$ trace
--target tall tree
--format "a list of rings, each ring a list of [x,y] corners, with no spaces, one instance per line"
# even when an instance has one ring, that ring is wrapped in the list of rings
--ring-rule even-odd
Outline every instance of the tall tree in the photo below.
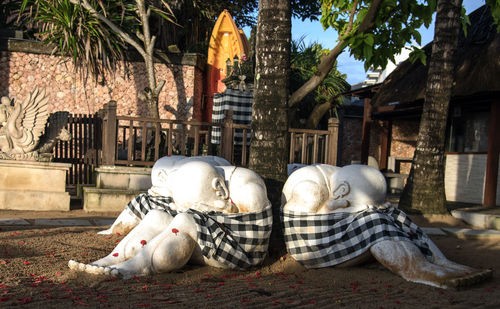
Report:
[[[423,109],[416,148],[409,177],[400,200],[400,207],[407,211],[429,213],[447,213],[444,180],[444,165],[445,133],[451,92],[454,76],[454,56],[457,45],[461,22],[460,20],[462,5],[462,0],[438,0],[434,36],[425,93]]]
[[[290,0],[260,0],[256,39],[256,63],[254,85],[254,99],[252,111],[252,141],[250,151],[249,167],[263,177],[268,190],[268,195],[273,205],[274,225],[274,235],[279,235],[279,211],[282,187],[287,177],[287,169],[289,145],[288,136],[288,112],[287,103],[289,83],[288,79],[290,64],[291,20]]]

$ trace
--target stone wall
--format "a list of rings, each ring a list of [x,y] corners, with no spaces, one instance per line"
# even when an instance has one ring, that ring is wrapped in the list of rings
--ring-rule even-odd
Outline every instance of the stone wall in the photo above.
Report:
[[[397,119],[392,121],[392,133],[390,139],[390,152],[389,156],[400,158],[413,158],[413,157],[418,135],[419,123],[419,119]],[[369,154],[375,158],[380,162],[380,158],[381,148],[380,148],[382,129],[382,121],[376,120],[372,122],[370,137],[370,145]],[[402,162],[400,166],[400,173],[407,174],[410,170],[410,163],[406,163]]]
[[[413,158],[414,152],[416,145],[418,136],[419,124],[419,119],[404,119],[402,120],[394,120],[392,126],[392,132],[390,150],[390,156],[401,158]],[[405,174],[409,173],[411,165],[410,163],[401,163],[400,172]]]
[[[50,98],[49,112],[64,110],[73,113],[91,114],[97,111],[110,100],[116,100],[118,106],[117,111],[118,115],[146,116],[146,104],[137,98],[138,92],[147,86],[147,78],[144,63],[139,61],[119,65],[114,75],[106,75],[106,83],[97,83],[90,78],[85,82],[81,77],[80,73],[75,72],[71,59],[50,54],[50,50],[38,42],[19,40],[3,40],[0,44],[0,96],[6,95],[17,100],[23,100],[35,86],[45,88]],[[155,64],[157,79],[167,81],[160,95],[159,102],[160,117],[171,119],[201,119],[201,111],[203,88],[203,72],[204,66],[200,55],[194,54],[177,54],[162,56],[162,61]]]

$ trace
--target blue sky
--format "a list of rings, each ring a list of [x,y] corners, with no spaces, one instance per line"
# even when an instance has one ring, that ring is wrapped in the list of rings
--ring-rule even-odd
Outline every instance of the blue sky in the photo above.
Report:
[[[292,40],[298,40],[303,36],[306,46],[314,42],[321,43],[323,47],[331,49],[336,45],[337,33],[331,29],[324,30],[320,22],[318,21],[305,21],[303,22],[299,19],[292,19]],[[354,59],[353,57],[350,57],[348,49],[338,57],[338,70],[347,75],[347,81],[352,84],[362,82],[365,78],[366,74],[363,63]],[[428,30],[424,26],[420,30],[422,38],[422,47],[433,40],[434,24],[431,24]],[[463,4],[465,7],[468,14],[484,4],[485,0],[463,0]],[[246,36],[250,36],[248,32]]]

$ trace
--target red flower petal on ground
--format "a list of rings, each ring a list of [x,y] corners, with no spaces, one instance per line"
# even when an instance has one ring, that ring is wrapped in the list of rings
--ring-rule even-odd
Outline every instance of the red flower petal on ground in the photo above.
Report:
[[[119,256],[119,253],[113,253],[112,256],[117,257]]]
[[[27,261],[22,262],[25,264],[23,265],[28,265],[32,263],[28,261]]]
[[[25,244],[22,240],[21,242],[20,240],[19,245],[24,245]]]
[[[140,242],[142,246],[145,246],[147,243],[147,241],[145,240],[141,240]]]
[[[77,302],[74,304],[78,305],[85,306],[90,306],[90,305],[84,302]]]
[[[31,298],[29,297],[25,298],[21,298],[17,300],[22,304],[26,304],[31,302]]]
[[[180,231],[178,229],[174,228],[172,228],[172,232],[175,234],[176,234]]]

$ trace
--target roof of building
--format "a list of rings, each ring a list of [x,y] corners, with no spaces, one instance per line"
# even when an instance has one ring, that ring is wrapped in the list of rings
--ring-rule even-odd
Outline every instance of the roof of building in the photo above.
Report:
[[[471,23],[468,27],[467,36],[461,31],[456,54],[454,84],[452,91],[452,97],[457,98],[493,92],[500,92],[500,35],[497,31],[492,19],[490,7],[485,5],[472,12],[469,17]],[[428,68],[419,61],[412,63],[408,60],[401,63],[386,79],[372,98],[373,106],[385,106],[396,102],[405,103],[423,101],[427,77]],[[429,63],[432,45],[432,41],[424,47],[427,57],[427,64]]]

